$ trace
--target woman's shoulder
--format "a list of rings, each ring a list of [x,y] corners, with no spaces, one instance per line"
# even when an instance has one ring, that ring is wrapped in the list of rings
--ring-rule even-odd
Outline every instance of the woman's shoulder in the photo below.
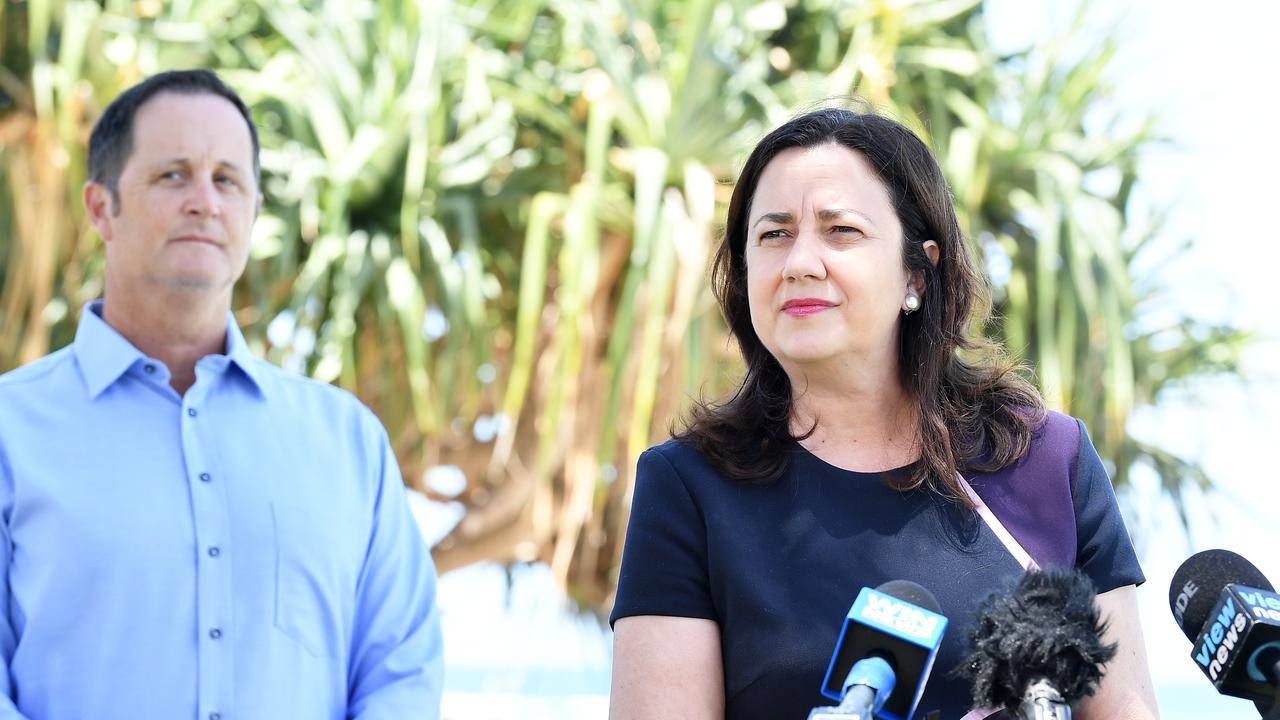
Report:
[[[1075,418],[1059,412],[1045,409],[1034,411],[1036,415],[1030,422],[1031,438],[1026,450],[1012,462],[996,470],[974,473],[974,479],[985,479],[1002,484],[1016,483],[1023,478],[1035,478],[1056,477],[1073,483],[1077,464],[1082,448],[1083,424]]]
[[[967,477],[974,490],[1014,536],[1038,562],[1072,566],[1076,539],[1073,495],[1082,431],[1080,421],[1059,412],[1043,410],[1033,422],[1031,442],[1026,452],[1014,462],[1000,469]]]
[[[642,475],[647,471],[657,471],[678,476],[687,482],[720,476],[705,456],[686,436],[676,436],[649,448],[640,454],[637,465],[637,472]]]
[[[705,526],[707,508],[718,508],[724,506],[728,481],[713,468],[702,453],[689,442],[677,437],[649,448],[641,453],[636,461],[633,489],[631,524],[646,525],[651,522],[664,527]]]
[[[777,493],[779,487],[788,487],[794,476],[789,462],[781,478],[770,480],[738,479],[722,468],[698,446],[695,440],[683,435],[678,435],[642,452],[637,461],[635,480],[637,488],[642,486],[661,487],[673,492],[680,488],[699,501],[711,503],[744,501],[748,498],[757,503],[766,501],[764,497]]]
[[[701,455],[685,435],[676,435],[663,442],[652,446],[642,452],[642,456],[659,456],[672,462],[687,462],[701,457]]]
[[[1032,441],[1027,454],[1037,453],[1053,456],[1057,458],[1074,460],[1079,452],[1083,424],[1075,418],[1060,412],[1046,409],[1039,412],[1040,415],[1032,425]]]
[[[1063,414],[1055,410],[1041,410],[1032,422],[1032,440],[1025,453],[1015,463],[1015,468],[1032,471],[1033,474],[1049,466],[1068,469],[1069,473],[1073,471],[1076,458],[1080,453],[1080,435],[1083,431],[1083,424],[1072,416]]]

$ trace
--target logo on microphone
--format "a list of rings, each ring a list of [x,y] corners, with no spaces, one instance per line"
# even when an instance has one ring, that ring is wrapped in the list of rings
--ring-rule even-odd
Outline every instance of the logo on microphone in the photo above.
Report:
[[[1280,621],[1280,596],[1255,589],[1250,590],[1242,587],[1240,593],[1240,597],[1248,606],[1254,616],[1260,619],[1276,621]]]
[[[1195,584],[1194,580],[1188,580],[1184,585],[1182,589],[1177,596],[1174,604],[1173,611],[1176,621],[1180,627],[1184,625],[1184,614],[1191,600],[1199,590],[1199,587]]]
[[[1202,636],[1199,650],[1195,656],[1196,661],[1205,669],[1211,680],[1217,681],[1224,666],[1230,666],[1229,662],[1240,638],[1240,633],[1247,627],[1247,616],[1237,608],[1234,596],[1228,595],[1222,603],[1208,630]]]
[[[910,604],[901,602],[890,596],[872,591],[867,594],[866,603],[861,610],[861,616],[864,620],[895,632],[900,635],[928,643],[932,642],[935,634],[939,633],[940,616]]]

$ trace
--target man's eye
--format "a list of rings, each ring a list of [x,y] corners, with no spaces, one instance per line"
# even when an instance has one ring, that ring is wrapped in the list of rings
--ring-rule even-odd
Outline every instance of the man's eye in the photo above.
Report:
[[[772,230],[764,232],[760,236],[760,241],[774,240],[786,238],[787,234],[785,230],[777,229],[779,230]]]

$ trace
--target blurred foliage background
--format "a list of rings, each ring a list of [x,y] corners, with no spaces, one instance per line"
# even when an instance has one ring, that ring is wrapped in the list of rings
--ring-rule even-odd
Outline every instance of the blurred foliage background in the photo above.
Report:
[[[607,608],[621,549],[634,457],[666,434],[691,397],[714,397],[732,385],[740,365],[709,292],[706,272],[736,171],[755,141],[798,110],[857,94],[916,130],[936,152],[950,180],[964,230],[991,277],[996,319],[985,329],[1030,365],[1051,407],[1084,418],[1119,487],[1137,463],[1152,465],[1176,501],[1183,487],[1210,483],[1198,466],[1128,435],[1125,423],[1136,407],[1157,402],[1163,388],[1200,374],[1235,371],[1247,333],[1160,312],[1165,290],[1149,269],[1162,218],[1132,202],[1138,157],[1157,138],[1148,119],[1119,116],[1108,101],[1107,68],[1117,42],[1076,28],[1051,45],[1004,57],[989,49],[980,0],[186,0],[5,0],[0,11],[0,370],[10,369],[71,341],[80,307],[102,291],[102,253],[80,205],[88,134],[101,108],[122,89],[161,69],[212,67],[245,96],[261,129],[265,208],[257,224],[251,265],[236,291],[234,311],[256,351],[289,368],[353,390],[379,414],[390,432],[408,484],[458,509],[463,519],[434,550],[442,571],[480,560],[545,561],[582,607]]]

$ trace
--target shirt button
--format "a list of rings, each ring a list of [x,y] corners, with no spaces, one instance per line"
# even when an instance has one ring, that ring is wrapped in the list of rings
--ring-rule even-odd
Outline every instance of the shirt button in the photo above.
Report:
[[[210,630],[209,635],[211,638],[216,640],[220,638],[222,634],[221,629],[215,628]]]
[[[211,482],[211,476],[208,472],[204,472],[199,474],[199,479],[203,482]]]
[[[221,720],[221,716],[220,713],[214,712],[215,713],[210,713],[209,718],[209,720]]]
[[[208,547],[208,555],[215,558],[219,556],[220,552],[219,548],[215,546]]]
[[[194,408],[188,408],[187,412],[188,416],[192,417],[196,417],[198,414],[197,410]]]
[[[155,366],[149,363],[144,366],[144,371],[149,374],[156,372],[155,371]]]

